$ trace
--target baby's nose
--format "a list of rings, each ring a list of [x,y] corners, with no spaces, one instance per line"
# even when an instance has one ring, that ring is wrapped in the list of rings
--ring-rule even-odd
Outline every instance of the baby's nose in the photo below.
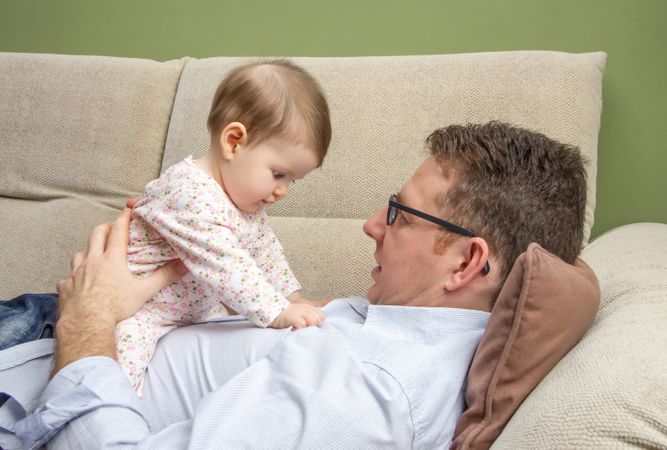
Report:
[[[279,199],[283,197],[287,194],[287,185],[283,186],[278,186],[274,189],[273,194],[275,197]]]

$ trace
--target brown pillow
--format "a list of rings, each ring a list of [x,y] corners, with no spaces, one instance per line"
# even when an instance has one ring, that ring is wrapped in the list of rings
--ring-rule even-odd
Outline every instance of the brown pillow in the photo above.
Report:
[[[487,449],[499,435],[514,412],[525,398],[568,351],[579,341],[591,324],[597,311],[600,299],[600,291],[597,279],[592,270],[579,258],[572,266],[534,243],[516,261],[500,293],[468,373],[468,384],[465,397],[467,406],[457,425],[451,449]]]

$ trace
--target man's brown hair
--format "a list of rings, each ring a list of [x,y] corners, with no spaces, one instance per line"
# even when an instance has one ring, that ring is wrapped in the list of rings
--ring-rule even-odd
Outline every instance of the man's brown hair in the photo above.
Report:
[[[506,277],[518,256],[525,251],[531,242],[536,242],[568,263],[573,263],[579,253],[582,244],[584,216],[586,201],[586,175],[581,154],[577,147],[562,144],[541,134],[499,122],[490,122],[485,124],[453,125],[436,130],[426,140],[427,146],[447,177],[453,176],[453,185],[438,201],[445,218],[470,230],[485,239],[499,261],[502,280]],[[435,246],[440,249],[448,240],[457,239],[451,232],[443,232]]]
[[[230,123],[237,121],[243,124],[248,131],[248,144],[256,144],[272,136],[280,136],[310,145],[317,153],[321,165],[327,151],[331,138],[330,114],[326,98],[318,82],[302,68],[287,60],[277,59],[250,63],[233,68],[220,84],[214,96],[207,124],[213,138]]]

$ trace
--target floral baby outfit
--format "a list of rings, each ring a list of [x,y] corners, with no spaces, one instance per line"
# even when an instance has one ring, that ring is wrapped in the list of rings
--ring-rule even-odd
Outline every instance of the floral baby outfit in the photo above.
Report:
[[[301,287],[291,271],[275,233],[268,225],[266,212],[246,213],[238,210],[218,183],[197,166],[191,156],[171,167],[160,177],[147,185],[139,201],[133,209],[129,235],[128,260],[131,271],[138,276],[147,275],[168,261],[179,258],[190,271],[177,282],[162,289],[135,315],[119,323],[116,332],[118,361],[131,380],[136,391],[140,393],[146,367],[152,356],[158,339],[173,328],[229,315],[226,305],[259,327],[267,327],[289,304],[286,297]]]

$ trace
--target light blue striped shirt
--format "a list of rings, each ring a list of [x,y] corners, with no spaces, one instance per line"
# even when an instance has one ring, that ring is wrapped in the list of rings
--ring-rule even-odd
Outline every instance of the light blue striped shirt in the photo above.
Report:
[[[187,327],[174,331],[161,340],[146,379],[143,400],[137,397],[115,361],[104,357],[87,357],[64,368],[49,382],[40,397],[30,383],[29,362],[43,361],[45,353],[15,365],[0,351],[0,390],[13,396],[0,409],[0,443],[5,447],[16,443],[13,431],[28,448],[36,448],[50,440],[48,448],[308,448],[441,448],[449,446],[457,420],[462,411],[466,372],[490,315],[484,312],[460,309],[370,305],[362,298],[337,299],[324,308],[328,319],[320,326],[297,331],[258,329],[243,321],[228,321]]]

